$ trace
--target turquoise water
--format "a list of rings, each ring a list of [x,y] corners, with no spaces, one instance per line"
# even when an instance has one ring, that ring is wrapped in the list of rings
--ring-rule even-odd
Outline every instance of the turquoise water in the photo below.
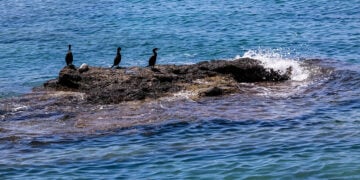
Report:
[[[2,0],[0,8],[0,120],[0,150],[0,177],[7,179],[69,179],[82,178],[97,179],[101,178],[138,179],[291,179],[296,178],[343,179],[359,179],[360,140],[360,73],[360,0],[340,1],[292,1],[275,0],[271,1],[166,1],[162,0],[150,1],[42,1],[38,0],[20,1]],[[59,70],[66,64],[64,59],[68,44],[72,44],[75,65],[86,63],[92,66],[110,67],[118,46],[122,48],[122,66],[145,66],[153,48],[159,47],[158,64],[188,64],[211,59],[232,59],[236,57],[252,57],[261,60],[265,66],[281,70],[290,65],[294,67],[294,73],[290,81],[278,84],[241,84],[244,93],[228,97],[208,99],[195,102],[190,100],[172,101],[158,101],[140,108],[126,109],[128,105],[94,106],[58,107],[55,102],[38,100],[22,96],[47,80],[57,77]],[[73,120],[87,119],[96,132],[90,133],[62,118],[69,111]],[[134,121],[134,125],[126,128],[103,130],[95,127],[115,124],[127,118]]]

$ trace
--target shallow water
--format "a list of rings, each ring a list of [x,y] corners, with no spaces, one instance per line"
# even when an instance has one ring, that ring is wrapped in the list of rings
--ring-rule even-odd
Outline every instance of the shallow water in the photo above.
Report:
[[[152,179],[277,179],[307,178],[326,179],[358,179],[360,175],[359,167],[360,85],[360,32],[360,2],[356,0],[345,1],[267,1],[259,2],[250,0],[225,2],[217,1],[99,1],[5,1],[0,6],[0,98],[0,177],[7,179],[87,178]],[[93,105],[85,102],[81,93],[31,91],[31,89],[56,76],[65,63],[64,58],[68,43],[73,45],[75,64],[79,65],[84,62],[94,66],[110,67],[118,45],[122,47],[123,66],[145,65],[153,47],[159,47],[159,63],[187,64],[212,59],[232,59],[238,57],[251,57],[261,60],[265,67],[283,71],[291,65],[294,71],[290,81],[279,83],[239,83],[240,93],[218,98],[190,99],[187,95],[192,92],[184,92],[154,101],[124,103],[116,105]]]

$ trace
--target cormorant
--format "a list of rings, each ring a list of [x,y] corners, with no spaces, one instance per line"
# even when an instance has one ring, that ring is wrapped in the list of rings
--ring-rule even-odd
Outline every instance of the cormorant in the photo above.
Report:
[[[119,65],[121,61],[121,54],[120,53],[121,49],[119,46],[117,49],[117,53],[114,59],[114,62],[112,67],[110,68],[116,67],[114,66],[119,67]]]
[[[153,54],[150,58],[149,61],[149,65],[148,66],[154,67],[156,62],[157,54],[157,52],[155,52],[159,49],[158,48],[154,48],[153,50]]]
[[[71,50],[71,45],[68,45],[68,51],[65,58],[67,66],[72,65],[73,60],[73,56]]]

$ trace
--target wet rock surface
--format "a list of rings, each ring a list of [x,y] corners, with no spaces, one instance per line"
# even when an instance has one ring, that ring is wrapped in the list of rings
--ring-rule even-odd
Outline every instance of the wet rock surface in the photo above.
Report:
[[[155,99],[173,95],[180,92],[191,92],[194,98],[199,98],[203,96],[217,96],[240,92],[238,84],[242,82],[285,81],[290,78],[290,71],[284,74],[274,70],[264,68],[260,63],[260,61],[248,58],[242,58],[231,61],[221,60],[206,61],[191,65],[158,65],[154,68],[144,67],[132,67],[116,69],[93,67],[88,67],[87,71],[80,72],[74,68],[70,67],[65,67],[61,70],[57,79],[48,81],[43,85],[47,89],[61,91],[72,91],[85,93],[87,102],[104,104],[119,103],[125,101],[129,101],[149,99]]]

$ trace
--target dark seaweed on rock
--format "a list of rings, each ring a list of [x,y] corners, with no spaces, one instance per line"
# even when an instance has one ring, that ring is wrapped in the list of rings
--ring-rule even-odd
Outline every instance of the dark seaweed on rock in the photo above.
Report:
[[[159,65],[155,68],[132,67],[121,69],[114,69],[94,67],[90,67],[89,71],[81,73],[73,68],[65,67],[60,71],[58,79],[49,81],[44,84],[45,88],[49,89],[82,92],[87,95],[87,102],[106,104],[127,101],[150,99],[156,99],[161,97],[168,96],[181,91],[190,91],[195,93],[198,97],[205,96],[216,96],[239,92],[238,83],[247,82],[280,81],[288,80],[290,75],[290,71],[284,74],[274,70],[264,68],[260,63],[260,61],[248,58],[243,58],[231,61],[221,60],[206,61],[191,65]]]

